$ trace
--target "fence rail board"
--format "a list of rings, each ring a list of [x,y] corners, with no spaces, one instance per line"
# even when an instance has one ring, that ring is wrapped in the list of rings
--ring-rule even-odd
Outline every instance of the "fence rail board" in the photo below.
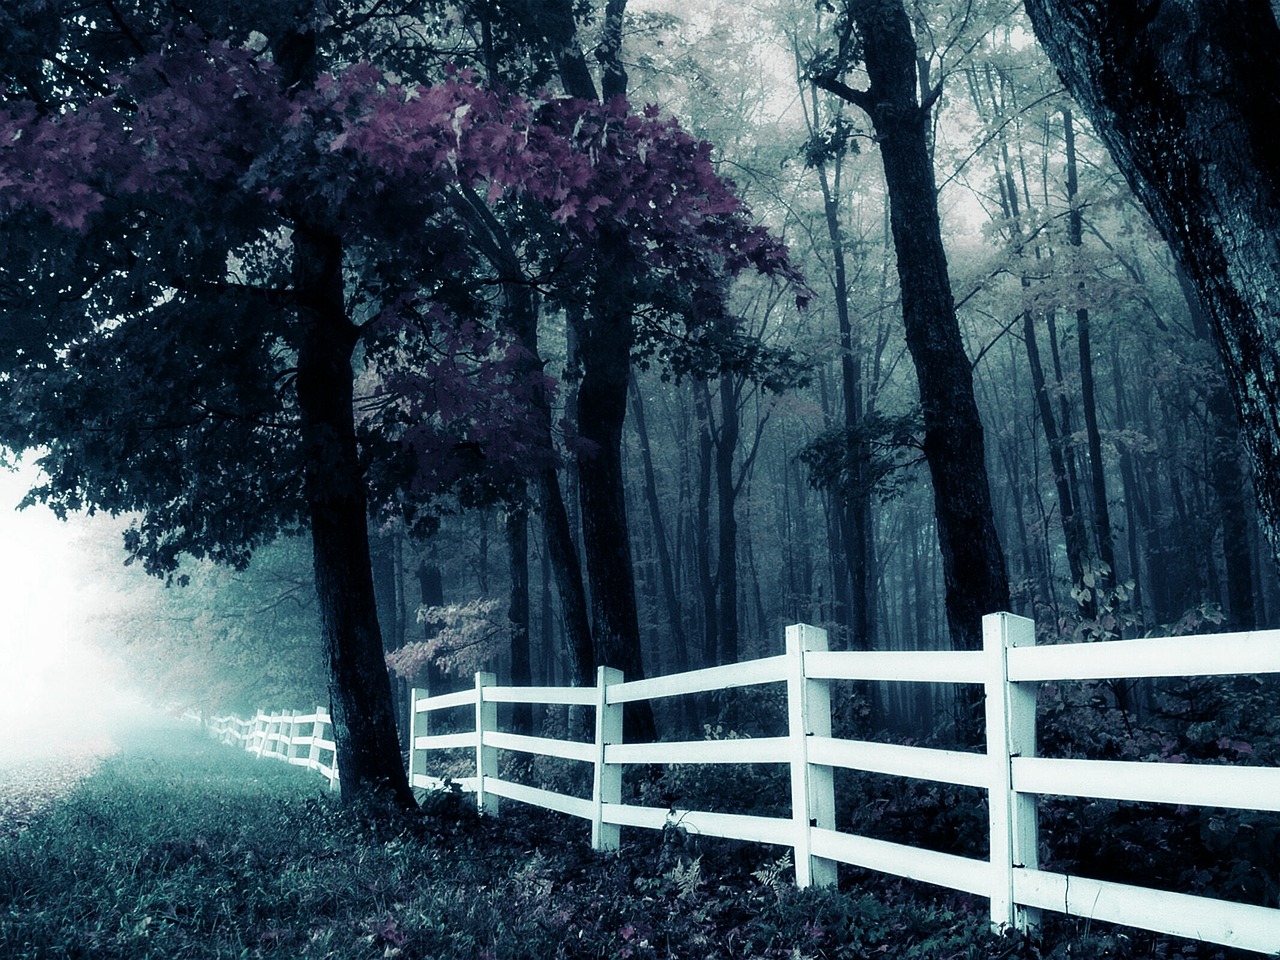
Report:
[[[586,762],[591,764],[595,759],[595,744],[495,732],[486,734],[485,743],[497,749],[507,750]]]
[[[444,777],[430,776],[422,774],[415,774],[410,779],[410,786],[414,788],[429,791],[444,790],[457,788],[463,791],[474,793],[477,786],[475,777],[464,777],[455,779]]]
[[[784,680],[787,661],[785,655],[648,679],[626,682],[609,689],[609,704],[615,704],[726,689]]]
[[[1274,811],[1280,811],[1280,768],[1242,767],[1217,764],[1163,763],[1038,758],[1014,758],[1012,764],[1015,788],[1025,793]]]
[[[429,712],[476,704],[477,692],[474,688],[457,692],[430,697],[425,697],[415,702],[414,707],[415,712]]]
[[[595,706],[596,691],[595,687],[524,687],[496,686],[487,688],[483,691],[485,700],[495,702],[549,704]]]
[[[698,811],[677,810],[620,804],[605,806],[604,815],[607,822],[621,826],[632,826],[653,829],[663,829],[669,826],[677,827],[694,835],[715,837],[786,846],[791,846],[795,840],[792,821],[788,819]]]
[[[1015,874],[1015,886],[1019,899],[1030,905],[1095,920],[1118,923],[1264,953],[1277,953],[1280,936],[1280,909],[1269,908],[1116,883],[1026,869]]]
[[[860,741],[853,741],[824,737],[813,737],[809,744],[809,763],[984,788],[990,783],[990,760],[986,754]],[[927,776],[920,771],[928,771]]]
[[[417,736],[413,740],[413,749],[420,750],[474,749],[478,742],[475,731],[461,733]]]
[[[605,762],[612,764],[684,764],[705,763],[728,764],[751,763],[789,763],[792,755],[789,737],[751,738],[653,743],[649,744],[613,744],[606,747]]]
[[[579,798],[494,777],[486,777],[484,786],[486,791],[501,797],[522,802],[589,820],[594,816],[595,808],[591,800]]]
[[[1009,651],[1009,680],[1017,682],[1034,681],[1146,678],[1274,673],[1280,672],[1280,630],[1220,634],[1204,637],[1153,638],[1018,648]]]
[[[806,655],[806,677],[813,679],[899,681],[965,683],[983,683],[986,677],[987,663],[980,651],[839,651],[835,652],[811,652]]]
[[[845,863],[984,896],[991,891],[993,871],[989,862],[858,835],[817,829],[814,838],[828,856]]]

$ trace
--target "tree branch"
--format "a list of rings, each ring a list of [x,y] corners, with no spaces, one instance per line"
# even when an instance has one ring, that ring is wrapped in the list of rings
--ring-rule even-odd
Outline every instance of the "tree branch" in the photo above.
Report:
[[[853,88],[841,81],[832,77],[811,75],[809,79],[816,86],[844,100],[857,106],[870,114],[874,105],[869,90],[861,90]]]

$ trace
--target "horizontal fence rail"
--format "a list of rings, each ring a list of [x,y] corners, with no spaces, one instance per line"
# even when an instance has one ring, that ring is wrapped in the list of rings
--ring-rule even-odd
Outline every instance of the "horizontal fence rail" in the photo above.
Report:
[[[497,813],[500,798],[528,803],[587,820],[596,849],[615,849],[621,826],[655,829],[676,825],[692,833],[791,847],[799,886],[834,883],[839,862],[988,897],[994,926],[1026,929],[1043,909],[1266,953],[1280,952],[1280,910],[1044,871],[1039,868],[1038,796],[1076,797],[1270,811],[1280,811],[1280,767],[1059,759],[1036,757],[1036,698],[1041,682],[1080,680],[1280,673],[1280,631],[1120,641],[1037,647],[1033,621],[1009,614],[985,616],[982,651],[829,652],[825,631],[808,625],[788,626],[784,656],[628,682],[615,670],[600,668],[595,688],[500,687],[492,674],[478,673],[473,689],[434,698],[415,688],[410,698],[410,785],[430,790],[450,781],[427,774],[431,753],[465,749],[474,756],[473,775],[452,781],[475,793],[479,808]],[[987,792],[991,855],[981,860],[839,831],[836,827],[833,769],[843,768],[979,788]],[[970,684],[983,686],[987,739],[985,752],[976,753],[833,738],[830,683],[841,680]],[[768,763],[790,767],[792,815],[771,817],[641,806],[622,802],[622,776],[626,765]],[[628,744],[622,738],[622,707],[629,703],[771,683],[785,686],[789,733],[779,737]],[[594,708],[594,743],[515,735],[499,730],[497,705],[517,702]],[[498,750],[566,759],[591,766],[591,795],[580,797],[505,780],[498,773]],[[427,718],[438,711],[464,707],[475,719],[467,732],[430,735]]]
[[[436,789],[451,785],[474,793],[478,808],[496,814],[503,799],[530,804],[589,821],[595,849],[617,849],[622,827],[662,830],[674,824],[690,833],[791,847],[799,886],[833,884],[839,862],[988,897],[993,926],[1026,929],[1043,909],[1266,953],[1280,953],[1280,909],[1049,872],[1039,868],[1038,798],[1042,795],[1280,812],[1280,767],[1059,759],[1036,756],[1036,699],[1041,682],[1280,673],[1280,631],[1036,646],[1033,622],[1009,613],[985,616],[983,649],[977,651],[829,652],[825,631],[805,624],[787,627],[785,655],[631,682],[615,669],[600,667],[594,688],[499,686],[491,673],[478,673],[472,688],[434,697],[414,688],[409,707],[409,782],[416,789]],[[990,853],[986,859],[949,854],[837,830],[833,771],[838,768],[966,786],[986,791]],[[980,753],[835,738],[832,734],[831,684],[848,680],[982,685],[988,742]],[[790,770],[790,816],[757,816],[623,803],[623,773],[628,764],[781,764]],[[788,733],[775,737],[628,744],[623,737],[624,704],[765,684],[785,688]],[[320,708],[310,714],[258,714],[254,719],[216,718],[209,727],[220,740],[256,754],[314,768],[339,786],[330,717]],[[499,704],[559,705],[594,714],[592,739],[584,741],[512,734],[499,728]],[[498,751],[568,760],[590,775],[590,795],[578,796],[517,782],[499,775]],[[431,757],[446,751],[466,751],[465,776],[430,776]],[[431,733],[432,716],[448,709],[468,715],[462,731]]]

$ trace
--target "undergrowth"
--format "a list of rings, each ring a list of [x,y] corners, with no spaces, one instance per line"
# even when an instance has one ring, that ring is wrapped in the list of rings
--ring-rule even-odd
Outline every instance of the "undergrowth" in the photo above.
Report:
[[[796,890],[790,862],[778,849],[694,838],[677,829],[628,835],[619,854],[595,855],[585,846],[586,825],[511,803],[500,818],[479,818],[460,794],[433,793],[416,816],[344,808],[310,773],[272,761],[258,761],[179,727],[150,742],[133,744],[24,833],[0,844],[0,958],[41,958],[406,958],[566,958],[847,960],[885,956],[928,960],[1109,958],[1219,956],[1216,949],[1049,919],[1037,940],[991,934],[984,900],[846,873],[838,890]]]

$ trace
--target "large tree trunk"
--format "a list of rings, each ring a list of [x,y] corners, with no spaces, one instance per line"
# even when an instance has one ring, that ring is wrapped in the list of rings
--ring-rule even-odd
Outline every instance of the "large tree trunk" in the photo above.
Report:
[[[600,277],[581,337],[579,354],[583,373],[578,392],[578,432],[582,447],[577,455],[584,548],[589,585],[596,664],[619,668],[629,680],[643,678],[638,614],[626,508],[621,445],[626,412],[633,334],[630,299],[615,290],[615,278],[628,275],[627,263],[612,261],[605,252],[619,247],[606,236],[601,245]],[[627,741],[654,739],[654,723],[651,709],[642,702],[625,713]]]
[[[1037,35],[1073,95],[1085,111],[1194,284],[1211,324],[1228,372],[1245,442],[1251,457],[1262,520],[1275,556],[1280,557],[1280,145],[1274,131],[1280,110],[1280,28],[1268,0],[1167,0],[1161,4],[1140,0],[1027,0],[1026,7]]]
[[[1254,573],[1249,540],[1249,516],[1246,507],[1247,479],[1241,465],[1239,434],[1235,411],[1225,382],[1215,377],[1203,386],[1210,436],[1211,482],[1218,503],[1221,520],[1225,573],[1227,580],[1227,625],[1236,630],[1252,630],[1258,625],[1254,593]],[[1211,334],[1203,310],[1185,278],[1185,273],[1178,272],[1191,313],[1193,329],[1198,339],[1208,340]]]
[[[868,91],[855,90],[832,78],[819,79],[823,86],[862,108],[872,120],[879,142],[890,201],[891,230],[894,239],[907,342],[918,377],[925,429],[924,446],[933,486],[945,584],[947,617],[953,644],[959,649],[977,649],[981,644],[981,619],[984,614],[1009,609],[1010,601],[1005,561],[995,528],[986,467],[983,429],[974,396],[971,368],[959,330],[941,235],[933,167],[928,145],[930,106],[917,100],[917,56],[910,23],[901,0],[859,0],[849,6],[864,42],[862,51],[870,83]]]
[[[299,297],[302,334],[298,357],[297,390],[306,468],[304,486],[314,548],[315,579],[330,674],[330,708],[334,723],[338,765],[344,801],[380,794],[407,808],[415,805],[401,758],[377,612],[367,530],[367,498],[357,452],[354,426],[352,357],[358,331],[346,316],[342,272],[342,245],[337,236],[299,224],[294,231],[294,283]]]

